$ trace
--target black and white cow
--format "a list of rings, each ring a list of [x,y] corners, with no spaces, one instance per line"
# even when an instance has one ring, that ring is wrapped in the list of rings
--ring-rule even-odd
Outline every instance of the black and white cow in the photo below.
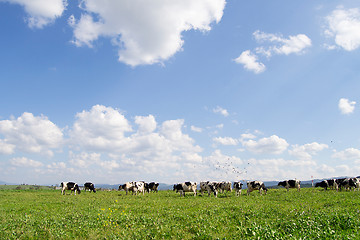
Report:
[[[219,183],[219,189],[221,193],[225,192],[223,191],[232,192],[232,183],[230,182],[223,181]]]
[[[329,179],[327,180],[328,184],[328,187],[331,189],[336,189],[334,190],[338,191],[338,183],[337,185],[336,179]]]
[[[120,191],[122,190],[126,191],[126,194],[127,196],[128,192],[133,190],[133,182],[128,182],[124,184],[119,186],[118,190]]]
[[[288,180],[282,181],[278,183],[278,186],[282,186],[286,188],[287,190],[288,192],[289,190],[289,188],[296,188],[299,192],[300,190],[300,183],[301,183],[300,181],[295,179],[296,180]]]
[[[137,194],[138,193],[143,193],[144,196],[145,190],[145,183],[144,181],[140,181],[138,182],[134,182],[133,190],[133,194],[134,192],[136,196]]]
[[[236,197],[237,196],[241,195],[241,191],[243,184],[243,182],[242,184],[239,180],[238,182],[234,182],[233,185],[233,187],[236,193]]]
[[[65,195],[65,190],[70,190],[72,194],[73,191],[76,196],[77,191],[80,195],[81,192],[79,187],[77,183],[71,182],[62,182],[60,185],[62,189],[61,194],[64,195]]]
[[[173,187],[173,191],[179,192],[180,194],[180,196],[185,196],[185,192],[193,192],[195,197],[196,195],[197,186],[196,182],[185,182],[183,183],[175,184]]]
[[[268,189],[267,189],[262,181],[248,181],[247,184],[247,195],[250,195],[251,192],[255,190],[259,190],[259,192],[261,195],[263,190],[264,191],[266,195]]]
[[[85,193],[88,189],[91,193],[92,190],[95,194],[96,190],[93,183],[89,182],[87,182],[84,184],[84,187]]]
[[[351,190],[353,187],[355,191],[356,188],[359,188],[360,184],[359,180],[356,178],[344,178],[346,179],[341,179],[340,182],[340,188],[342,188],[342,187],[346,190]]]
[[[153,182],[149,182],[151,183],[145,183],[145,192],[146,190],[149,194],[150,191],[158,192],[158,189],[159,183]]]
[[[329,184],[327,180],[324,180],[315,184],[315,187],[321,187],[325,189],[326,191],[329,186]]]
[[[219,184],[220,183],[207,181],[205,182],[200,182],[200,191],[203,196],[203,192],[208,192],[208,196],[210,196],[212,192],[216,198],[217,197]]]
[[[134,195],[134,192],[136,196],[138,192],[142,192],[144,196],[145,188],[145,182],[143,181],[136,182],[134,181],[132,182],[128,182],[122,185],[120,185],[118,189],[119,191],[124,190],[126,191],[126,196],[130,190]]]

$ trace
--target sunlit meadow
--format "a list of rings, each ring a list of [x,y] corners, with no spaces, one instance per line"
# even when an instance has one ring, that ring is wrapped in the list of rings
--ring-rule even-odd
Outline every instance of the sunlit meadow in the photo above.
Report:
[[[302,189],[300,193],[294,190],[287,192],[283,189],[271,189],[267,195],[260,196],[256,191],[249,196],[244,194],[237,198],[234,193],[220,194],[218,198],[199,195],[195,197],[191,194],[181,197],[173,191],[163,191],[142,195],[125,195],[125,192],[111,191],[99,191],[95,193],[83,192],[77,195],[61,195],[60,190],[40,189],[21,190],[0,190],[0,239],[7,239],[183,239],[357,239],[360,235],[360,192],[356,191],[326,191],[311,188]]]

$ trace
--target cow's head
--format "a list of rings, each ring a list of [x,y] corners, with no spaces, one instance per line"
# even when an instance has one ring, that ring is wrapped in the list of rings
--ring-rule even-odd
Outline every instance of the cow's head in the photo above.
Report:
[[[80,195],[81,191],[79,187],[77,183],[74,187],[76,191],[77,189],[78,194],[79,193]]]

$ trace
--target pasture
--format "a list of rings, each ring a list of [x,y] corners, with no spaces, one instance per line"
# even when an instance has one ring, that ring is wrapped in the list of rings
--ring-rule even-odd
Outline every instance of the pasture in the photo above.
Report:
[[[226,194],[219,194],[218,198],[199,195],[195,197],[191,194],[181,197],[173,191],[163,191],[142,195],[125,195],[125,191],[99,191],[95,193],[83,192],[79,195],[60,195],[61,190],[34,189],[20,190],[12,189],[0,190],[0,239],[359,239],[360,233],[360,192],[356,191],[324,191],[320,189],[307,188],[302,189],[300,193],[295,190],[274,189],[269,191],[267,195],[260,196],[257,191],[248,196],[244,194],[237,198],[234,192]]]

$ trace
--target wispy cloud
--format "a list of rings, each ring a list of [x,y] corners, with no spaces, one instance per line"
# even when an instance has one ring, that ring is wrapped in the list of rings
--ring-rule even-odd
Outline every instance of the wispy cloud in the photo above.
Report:
[[[212,112],[223,115],[225,117],[229,116],[229,114],[227,110],[219,106],[218,106],[212,110],[214,111]]]
[[[279,34],[264,33],[258,30],[253,33],[253,35],[256,41],[261,45],[255,49],[256,55],[250,50],[243,51],[240,56],[234,60],[235,62],[243,65],[246,70],[252,71],[257,74],[264,72],[266,70],[266,66],[259,59],[259,55],[264,55],[268,59],[274,55],[279,55],[300,54],[304,53],[305,49],[309,48],[312,44],[311,39],[304,34],[300,34],[286,38]]]

